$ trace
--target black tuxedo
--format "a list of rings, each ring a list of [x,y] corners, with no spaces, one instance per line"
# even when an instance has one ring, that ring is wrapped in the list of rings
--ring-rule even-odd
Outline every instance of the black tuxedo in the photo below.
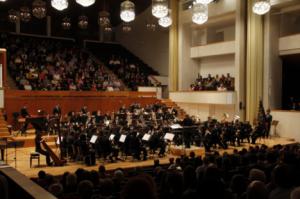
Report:
[[[60,106],[55,106],[53,109],[53,113],[52,111],[53,115],[57,115],[60,116],[61,114],[61,110]]]

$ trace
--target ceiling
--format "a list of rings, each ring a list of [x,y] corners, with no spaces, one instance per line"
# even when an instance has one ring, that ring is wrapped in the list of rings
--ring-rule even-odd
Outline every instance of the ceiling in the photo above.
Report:
[[[52,23],[52,33],[57,36],[61,36],[70,34],[74,35],[74,32],[82,32],[79,34],[92,35],[98,34],[99,27],[97,21],[99,11],[104,9],[110,12],[111,18],[111,23],[113,27],[117,26],[122,22],[119,15],[120,11],[120,4],[125,0],[96,0],[95,4],[94,4],[89,7],[83,7],[75,2],[75,0],[69,0],[69,7],[62,11],[58,11],[51,7],[51,0],[43,0],[47,2],[47,15],[52,17],[51,25]],[[7,19],[8,10],[13,9],[18,10],[22,6],[27,6],[31,8],[33,0],[8,0],[5,2],[0,4],[0,30],[9,30],[14,29],[14,24],[9,23]],[[27,23],[21,23],[21,32],[25,31],[26,33],[30,33],[35,34],[41,31],[45,31],[46,18],[40,20],[33,17],[31,21]],[[152,1],[150,0],[131,0],[135,5],[136,16],[140,14],[150,6]],[[77,26],[77,22],[80,15],[86,15],[89,19],[89,26],[87,30],[79,30]],[[72,29],[67,33],[61,29],[60,25],[62,20],[66,16],[72,18]]]

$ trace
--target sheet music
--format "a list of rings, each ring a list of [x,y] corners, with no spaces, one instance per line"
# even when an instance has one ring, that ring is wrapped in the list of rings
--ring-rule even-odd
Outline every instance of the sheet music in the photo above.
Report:
[[[150,134],[144,134],[143,138],[142,139],[142,140],[146,141],[150,141],[149,140],[151,136]]]
[[[93,135],[90,140],[90,143],[95,144],[98,138],[98,136],[97,135]]]
[[[170,133],[166,133],[166,135],[164,137],[165,140],[173,141],[173,140],[175,136],[174,134]]]
[[[111,141],[114,139],[115,135],[116,134],[111,134],[109,138],[110,142]]]
[[[126,139],[127,135],[124,135],[124,134],[120,136],[119,142],[124,143]]]
[[[173,129],[181,129],[183,127],[179,124],[174,124],[170,126],[172,130]]]
[[[60,140],[58,136],[56,143],[58,145],[60,145]],[[61,143],[63,141],[63,137],[61,135],[60,139],[61,137]]]

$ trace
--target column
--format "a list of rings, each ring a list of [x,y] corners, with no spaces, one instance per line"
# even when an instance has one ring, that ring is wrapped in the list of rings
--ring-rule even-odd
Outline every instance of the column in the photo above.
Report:
[[[49,38],[51,35],[51,16],[47,16],[46,29],[46,33]]]
[[[263,80],[264,62],[263,58],[264,50],[264,46],[263,44],[264,40],[263,27],[263,16],[256,15],[252,11],[252,7],[254,0],[248,0],[247,33],[247,48],[246,71],[246,119],[252,123],[257,117],[259,102],[263,96]]]
[[[171,1],[170,2],[170,9],[172,10],[171,14],[172,18],[172,25],[169,30],[169,91],[177,91],[178,89],[178,20],[179,8],[179,4],[178,0],[173,0]]]
[[[15,25],[16,31],[17,32],[15,33],[20,34],[21,30],[20,31],[21,27],[21,23],[20,25],[21,21],[20,23],[20,17],[18,17],[16,23],[15,22],[16,27]]]
[[[246,80],[245,82],[246,74],[246,59],[245,61],[246,55],[246,14],[247,2],[244,0],[237,0],[236,7],[236,17],[235,22],[236,20],[235,31],[235,76],[235,90],[237,94],[236,97],[235,114],[239,116],[243,122],[245,119],[246,94]]]

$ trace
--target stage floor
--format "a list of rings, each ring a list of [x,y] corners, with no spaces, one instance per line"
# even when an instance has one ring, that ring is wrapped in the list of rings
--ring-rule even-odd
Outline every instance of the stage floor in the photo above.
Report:
[[[87,166],[83,163],[77,162],[68,162],[67,165],[60,167],[47,167],[46,165],[45,156],[41,156],[41,163],[40,167],[37,167],[37,160],[33,160],[32,166],[34,167],[30,168],[30,153],[34,151],[34,147],[26,147],[22,148],[17,148],[15,157],[15,149],[8,149],[8,158],[7,162],[10,166],[15,167],[19,171],[25,175],[29,177],[36,177],[39,170],[43,170],[54,175],[60,175],[67,171],[70,172],[75,172],[79,168],[84,168],[88,170],[97,170],[99,165],[104,164],[108,170],[113,170],[119,168],[130,168],[150,166],[153,165],[153,158],[150,157],[147,161],[132,161],[132,158],[130,157],[125,161],[120,161],[116,163],[112,163],[100,161],[97,161],[96,166]],[[182,153],[188,154],[192,151],[199,155],[205,156],[204,147],[197,147],[193,146],[189,149],[182,150],[183,147],[171,146],[168,153],[165,157],[159,159],[161,164],[166,164],[169,162],[169,158],[178,156],[184,154]],[[264,144],[270,147],[279,144],[285,145],[297,143],[293,139],[283,138],[273,138],[271,139],[262,139],[258,140],[257,145]],[[225,152],[232,153],[233,149],[238,149],[247,148],[254,145],[248,144],[244,144],[240,147],[230,147],[226,150],[222,149],[218,150],[221,154]],[[54,149],[54,153],[58,151],[58,149]],[[16,161],[14,160],[16,156]]]

